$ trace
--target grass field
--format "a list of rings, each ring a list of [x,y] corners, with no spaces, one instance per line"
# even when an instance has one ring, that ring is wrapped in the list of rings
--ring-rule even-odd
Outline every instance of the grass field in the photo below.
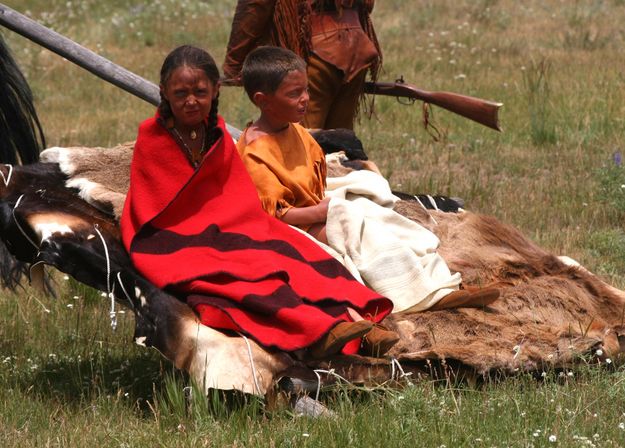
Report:
[[[375,117],[361,120],[357,128],[371,159],[377,162],[394,187],[412,193],[439,193],[462,197],[471,211],[491,214],[515,226],[554,253],[570,255],[617,287],[625,287],[625,174],[618,160],[624,151],[625,119],[625,0],[524,0],[389,0],[377,2],[373,18],[384,53],[384,81],[400,77],[425,89],[453,91],[504,102],[500,120],[505,132],[497,133],[438,109],[433,117],[445,138],[434,142],[423,129],[420,106],[402,106],[392,99],[377,97]],[[545,372],[544,378],[516,377],[476,388],[422,380],[401,390],[342,390],[324,396],[337,418],[314,420],[294,417],[287,409],[267,410],[258,402],[226,405],[217,397],[185,401],[186,379],[157,354],[131,344],[133,317],[121,314],[118,330],[110,330],[106,301],[97,293],[58,275],[59,299],[46,298],[29,289],[0,294],[0,446],[433,446],[625,446],[625,370],[615,362],[602,368],[579,365],[566,372]],[[156,83],[162,58],[177,44],[192,43],[208,49],[220,64],[223,59],[235,1],[156,0],[151,2],[107,1],[10,0],[6,4]],[[2,33],[32,86],[49,145],[107,146],[134,139],[138,122],[153,114],[153,107],[107,84],[57,56],[4,29]],[[240,89],[223,88],[219,110],[231,124],[242,128],[256,113]]]

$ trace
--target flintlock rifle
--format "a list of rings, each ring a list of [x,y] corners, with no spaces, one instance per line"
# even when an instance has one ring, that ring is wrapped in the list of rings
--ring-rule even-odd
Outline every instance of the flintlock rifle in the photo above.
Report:
[[[498,119],[498,112],[503,103],[495,102],[469,96],[448,92],[432,92],[420,89],[410,84],[406,83],[402,77],[394,82],[365,82],[364,92],[368,94],[391,96],[399,98],[408,98],[412,104],[415,100],[420,100],[427,104],[432,104],[455,113],[498,131],[501,131]]]

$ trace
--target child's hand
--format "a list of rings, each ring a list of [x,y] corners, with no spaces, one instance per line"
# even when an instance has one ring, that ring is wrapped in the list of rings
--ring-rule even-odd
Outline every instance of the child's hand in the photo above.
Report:
[[[330,198],[328,197],[322,200],[319,204],[313,206],[303,207],[293,207],[287,210],[283,215],[279,217],[282,221],[292,225],[308,225],[321,223],[325,223],[327,219],[328,209]]]
[[[331,198],[329,197],[325,197],[317,206],[318,218],[317,222],[324,223],[326,222],[328,213],[329,205]]]

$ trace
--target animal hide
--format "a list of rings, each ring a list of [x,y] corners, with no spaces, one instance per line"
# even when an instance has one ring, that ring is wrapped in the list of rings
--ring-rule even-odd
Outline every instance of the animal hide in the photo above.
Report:
[[[48,148],[40,154],[40,161],[47,163],[56,164],[66,177],[65,187],[77,189],[81,198],[98,209],[114,216],[117,222],[120,218],[129,185],[130,175],[130,163],[135,142],[130,142],[112,148],[74,147],[65,148],[57,147]]]
[[[570,260],[558,257],[535,245],[514,228],[491,217],[468,212],[452,213],[425,209],[419,202],[399,200],[394,210],[433,231],[441,241],[439,252],[452,270],[461,272],[465,285],[499,284],[502,297],[486,309],[461,309],[392,314],[384,322],[400,334],[401,339],[384,360],[351,356],[307,363],[306,367],[288,356],[266,357],[258,346],[253,351],[267,369],[262,389],[295,369],[297,375],[316,381],[311,368],[331,368],[351,381],[366,383],[385,382],[399,373],[437,373],[444,367],[473,377],[537,371],[547,368],[564,368],[584,357],[589,360],[601,347],[604,356],[615,357],[625,348],[622,317],[625,311],[625,293],[604,283],[596,276]],[[127,180],[123,175],[117,176],[112,187],[107,187],[111,172],[126,173],[130,147],[113,148],[112,159],[105,155],[109,150],[95,149],[87,156],[91,169],[76,164],[70,152],[86,154],[85,150],[51,149],[42,154],[47,163],[15,168],[13,184],[0,189],[0,224],[3,239],[11,251],[24,261],[41,260],[53,265],[92,286],[105,290],[110,287],[103,268],[102,250],[101,242],[94,236],[93,223],[97,224],[110,247],[120,247],[115,218]],[[201,341],[191,335],[197,321],[188,307],[136,276],[123,250],[114,252],[112,264],[127,279],[113,284],[125,304],[131,303],[137,317],[136,340],[156,347],[180,367],[189,370],[199,381],[203,380]],[[138,289],[126,300],[120,292],[122,283]],[[45,227],[45,222],[60,222],[62,216],[67,226]],[[30,241],[14,225],[20,221]],[[323,382],[332,382],[334,378],[323,376]],[[42,187],[47,193],[44,201],[41,196]],[[118,168],[112,169],[110,163],[118,163]],[[71,175],[84,179],[76,182]],[[106,166],[105,176],[99,167]]]

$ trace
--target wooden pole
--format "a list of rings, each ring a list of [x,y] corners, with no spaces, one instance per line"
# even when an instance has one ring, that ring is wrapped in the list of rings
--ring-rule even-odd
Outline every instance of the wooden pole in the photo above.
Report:
[[[156,106],[160,103],[159,87],[155,84],[112,62],[64,36],[42,25],[5,5],[0,3],[0,24],[80,66],[99,77],[132,94]],[[227,124],[229,131],[236,140],[240,135],[241,131]]]
[[[114,63],[58,33],[0,3],[0,24],[65,58],[103,79],[156,106],[160,103],[159,89],[157,85],[141,77]]]

